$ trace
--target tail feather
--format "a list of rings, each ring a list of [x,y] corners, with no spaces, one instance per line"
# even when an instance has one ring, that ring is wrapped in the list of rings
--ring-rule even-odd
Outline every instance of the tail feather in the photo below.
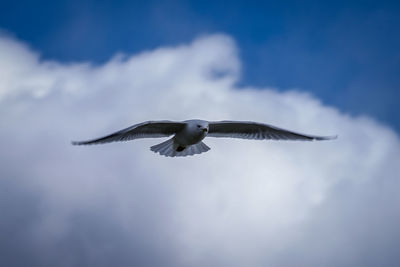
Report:
[[[178,152],[181,154],[179,155],[176,156],[191,156],[196,154],[200,154],[204,152],[206,152],[211,149],[205,144],[206,143],[200,142],[199,143],[192,145],[188,147],[184,150],[182,152]]]
[[[189,156],[206,152],[211,149],[207,146],[207,145],[202,142],[186,147],[183,151],[178,152],[176,150],[178,146],[174,143],[174,139],[172,138],[168,140],[159,144],[153,146],[149,149],[152,151],[168,157],[178,157]]]
[[[174,148],[174,142],[173,138],[159,144],[155,145],[150,148],[150,150],[156,153],[160,153],[160,155],[171,156],[173,156]]]

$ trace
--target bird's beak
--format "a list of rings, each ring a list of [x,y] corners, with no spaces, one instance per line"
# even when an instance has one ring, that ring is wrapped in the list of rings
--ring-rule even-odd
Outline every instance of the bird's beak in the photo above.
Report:
[[[201,129],[204,131],[202,132],[208,132],[208,129],[206,128]]]

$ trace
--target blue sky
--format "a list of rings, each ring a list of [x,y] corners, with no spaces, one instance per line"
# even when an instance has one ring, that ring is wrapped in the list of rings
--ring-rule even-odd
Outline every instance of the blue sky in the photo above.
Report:
[[[101,63],[109,59],[118,52],[134,53],[166,45],[174,45],[189,41],[200,35],[215,33],[229,34],[237,42],[243,66],[240,85],[269,86],[284,90],[296,88],[310,92],[327,104],[336,106],[343,111],[355,115],[366,114],[400,131],[400,119],[396,110],[399,97],[400,76],[397,72],[400,68],[400,35],[398,30],[400,26],[399,5],[397,1],[234,1],[222,1],[3,1],[0,10],[0,28],[9,34],[27,43],[41,53],[42,59],[52,59],[65,62],[86,61]]]

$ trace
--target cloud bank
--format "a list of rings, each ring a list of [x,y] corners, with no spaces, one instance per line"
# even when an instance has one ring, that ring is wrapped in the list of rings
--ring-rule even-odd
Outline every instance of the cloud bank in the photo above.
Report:
[[[210,266],[396,266],[400,260],[399,248],[400,198],[399,194],[400,152],[399,138],[392,130],[367,117],[351,117],[298,89],[282,93],[272,88],[237,87],[236,83],[240,80],[240,61],[234,41],[227,35],[209,35],[177,47],[166,47],[133,55],[117,55],[101,66],[88,62],[68,64],[42,60],[39,54],[20,42],[4,36],[0,37],[0,160],[0,205],[2,216],[0,223],[0,266]],[[160,119],[183,120],[192,118],[212,120],[230,119],[259,121],[305,133],[322,135],[339,134],[339,140],[327,142],[270,142],[206,138],[205,143],[212,147],[210,152],[187,158],[165,158],[149,151],[150,146],[163,140],[147,140],[86,147],[72,147],[70,140],[97,137],[141,121]]]

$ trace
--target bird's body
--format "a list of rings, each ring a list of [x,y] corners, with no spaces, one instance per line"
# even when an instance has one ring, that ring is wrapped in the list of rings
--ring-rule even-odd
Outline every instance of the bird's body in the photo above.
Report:
[[[193,145],[199,142],[205,138],[207,134],[209,126],[208,127],[208,122],[200,120],[189,120],[184,122],[187,124],[185,126],[181,131],[177,132],[174,138],[177,143],[183,146],[186,146]]]
[[[285,130],[271,125],[253,122],[228,121],[210,122],[203,120],[188,120],[183,122],[163,121],[150,121],[134,125],[127,128],[104,137],[92,140],[79,142],[71,142],[75,145],[81,145],[96,144],[120,141],[124,141],[142,138],[163,137],[167,137],[173,135],[171,139],[151,147],[151,150],[162,155],[171,157],[180,156],[186,156],[203,153],[211,149],[201,141],[206,137],[223,137],[247,139],[252,139],[299,140],[311,141],[316,140],[327,140],[336,138],[336,136],[327,136],[329,137],[307,135]]]

